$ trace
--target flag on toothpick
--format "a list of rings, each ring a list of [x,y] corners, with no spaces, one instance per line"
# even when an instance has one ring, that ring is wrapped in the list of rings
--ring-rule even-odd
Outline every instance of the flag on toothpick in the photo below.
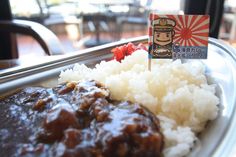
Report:
[[[209,15],[159,15],[154,13],[150,13],[149,18],[149,59],[149,69],[151,69],[151,59],[156,58],[179,59],[206,59],[207,57],[209,26]]]

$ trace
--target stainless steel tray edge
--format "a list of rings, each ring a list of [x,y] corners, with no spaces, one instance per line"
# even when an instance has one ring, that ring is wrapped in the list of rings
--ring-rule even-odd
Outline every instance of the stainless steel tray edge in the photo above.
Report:
[[[115,42],[95,47],[82,50],[76,52],[72,54],[65,55],[65,57],[51,61],[41,64],[33,66],[23,67],[19,67],[7,70],[5,70],[2,72],[0,72],[0,83],[7,82],[5,81],[11,80],[11,77],[18,78],[27,74],[31,74],[36,73],[42,71],[48,70],[63,66],[80,62],[80,61],[92,59],[98,57],[105,56],[112,56],[111,50],[115,47],[118,46],[125,44],[129,42],[136,43],[145,43],[147,42],[148,36],[142,36],[140,37],[132,38]]]

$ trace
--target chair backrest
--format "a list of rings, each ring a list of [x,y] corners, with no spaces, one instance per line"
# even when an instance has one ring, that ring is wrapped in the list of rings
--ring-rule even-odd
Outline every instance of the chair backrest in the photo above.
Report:
[[[51,31],[42,25],[38,23],[30,21],[24,20],[13,20],[12,18],[10,5],[8,0],[1,0],[0,3],[0,7],[5,6],[2,8],[6,8],[2,11],[0,11],[0,59],[10,59],[17,58],[19,57],[17,49],[16,35],[17,33],[31,36],[33,38],[39,43],[47,55],[51,55],[64,54],[64,51],[60,42],[56,35]]]
[[[64,51],[60,42],[56,35],[51,31],[44,26],[38,23],[30,21],[24,20],[2,20],[4,21],[0,21],[0,32],[9,33],[17,33],[19,34],[28,35],[35,39],[41,46],[47,55],[53,55],[64,54]]]
[[[16,41],[16,37],[15,34],[14,34],[7,32],[0,31],[0,59],[5,59],[18,58],[17,47]],[[3,20],[12,20],[11,9],[10,10],[10,5],[8,0],[1,0],[0,3],[1,8],[0,15],[0,21]]]

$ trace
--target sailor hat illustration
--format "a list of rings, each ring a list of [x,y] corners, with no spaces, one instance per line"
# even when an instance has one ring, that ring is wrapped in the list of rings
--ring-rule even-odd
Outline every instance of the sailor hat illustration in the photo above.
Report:
[[[154,30],[161,31],[169,31],[173,30],[176,24],[175,20],[168,18],[159,18],[156,20],[152,21],[152,24],[154,28]]]

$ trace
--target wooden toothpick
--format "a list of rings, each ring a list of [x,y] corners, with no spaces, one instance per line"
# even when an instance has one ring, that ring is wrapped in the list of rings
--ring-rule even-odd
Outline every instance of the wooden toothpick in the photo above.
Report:
[[[148,59],[148,70],[151,71],[151,60],[153,59],[149,58]]]

